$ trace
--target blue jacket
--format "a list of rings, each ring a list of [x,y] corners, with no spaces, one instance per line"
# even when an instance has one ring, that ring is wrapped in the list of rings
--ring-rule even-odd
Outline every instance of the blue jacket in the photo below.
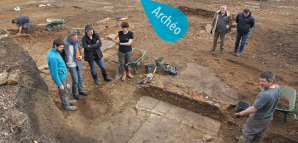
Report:
[[[48,51],[47,56],[47,60],[50,72],[51,77],[59,88],[62,85],[61,80],[65,78],[67,75],[66,65],[65,64],[62,58],[58,52],[53,48],[52,48]]]
[[[246,17],[245,17],[243,12],[242,12],[238,14],[236,18],[237,28],[237,32],[244,34],[246,34],[250,32],[250,28],[254,27],[255,23],[255,19],[253,15],[252,15],[250,11],[250,14]]]

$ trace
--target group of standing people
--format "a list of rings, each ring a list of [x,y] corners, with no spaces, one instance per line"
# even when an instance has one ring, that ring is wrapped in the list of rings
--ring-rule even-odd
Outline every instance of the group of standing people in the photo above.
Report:
[[[278,101],[281,96],[281,89],[279,85],[274,84],[275,78],[275,74],[271,71],[265,71],[261,73],[259,81],[262,91],[258,95],[252,106],[243,111],[234,114],[234,117],[241,117],[246,115],[250,115],[242,129],[242,135],[239,139],[238,143],[260,143],[263,139],[268,128],[273,119],[273,114],[277,105]],[[220,10],[215,13],[211,26],[211,32],[214,36],[213,46],[209,52],[214,52],[216,48],[219,36],[221,40],[220,49],[221,53],[224,54],[224,47],[225,35],[230,32],[231,32],[231,28],[233,19],[227,10],[227,5],[222,5]],[[229,52],[237,56],[241,56],[245,46],[247,38],[251,28],[255,26],[255,19],[250,10],[245,8],[244,11],[239,13],[236,17],[237,31],[235,45],[234,49]],[[241,45],[239,44],[241,39]]]
[[[112,81],[112,78],[108,77],[107,73],[106,68],[102,60],[103,55],[100,48],[102,44],[100,37],[94,30],[92,25],[87,24],[85,27],[85,33],[82,39],[82,44],[84,51],[82,49],[78,37],[78,30],[70,30],[67,37],[63,40],[58,38],[53,41],[53,47],[51,47],[47,54],[47,60],[49,67],[51,77],[57,86],[58,86],[60,98],[62,103],[63,109],[68,110],[75,110],[78,108],[75,106],[71,106],[78,100],[81,99],[80,95],[86,96],[89,94],[84,91],[83,84],[82,76],[83,58],[88,62],[90,67],[90,71],[96,85],[100,84],[95,70],[95,66],[94,62],[100,67],[103,78],[106,81]],[[129,64],[131,63],[133,54],[131,45],[133,40],[133,32],[128,30],[129,26],[128,22],[122,22],[121,26],[122,30],[117,33],[113,40],[115,42],[119,45],[119,51],[118,55],[120,66],[121,71],[122,69],[122,80],[125,80],[127,75],[129,78],[133,78],[130,72]],[[70,73],[72,78],[72,85],[67,77],[67,68]],[[71,90],[73,96],[76,100],[70,100],[70,94]]]
[[[231,28],[233,20],[233,18],[231,14],[227,11],[227,7],[226,5],[222,5],[220,10],[215,13],[213,20],[211,24],[211,33],[214,34],[214,38],[213,45],[210,51],[210,52],[214,52],[217,46],[217,43],[219,36],[221,40],[220,47],[221,53],[224,54],[224,46],[225,36],[226,34],[231,32]],[[236,17],[237,29],[237,31],[235,45],[234,49],[230,51],[231,53],[236,55],[238,57],[242,55],[246,42],[249,33],[251,28],[254,27],[255,23],[255,19],[250,10],[248,9],[244,9],[244,11],[239,13]],[[240,39],[241,41],[241,46],[240,43]],[[240,44],[240,49],[239,47]]]

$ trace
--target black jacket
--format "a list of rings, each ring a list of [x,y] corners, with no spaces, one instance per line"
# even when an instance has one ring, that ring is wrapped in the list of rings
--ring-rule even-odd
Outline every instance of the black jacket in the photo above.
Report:
[[[101,59],[103,57],[102,52],[100,48],[102,45],[102,43],[100,37],[97,33],[94,32],[92,36],[92,41],[90,38],[85,31],[85,35],[82,38],[82,43],[84,50],[84,56],[86,57],[84,57],[86,61],[92,61],[94,56],[97,59]],[[100,42],[96,43],[97,39]],[[90,45],[90,47],[87,46]]]
[[[252,28],[255,24],[255,20],[254,16],[250,13],[247,17],[245,17],[243,12],[242,12],[238,14],[236,18],[237,28],[237,32],[244,34],[250,33],[249,32],[251,27]]]

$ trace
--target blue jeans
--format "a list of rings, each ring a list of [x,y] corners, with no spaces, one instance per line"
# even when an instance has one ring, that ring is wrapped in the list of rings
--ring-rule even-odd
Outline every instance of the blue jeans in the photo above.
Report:
[[[238,50],[240,40],[241,38],[241,44],[239,52],[241,52],[242,53],[246,43],[246,41],[248,37],[248,34],[250,33],[242,34],[238,32],[237,33],[235,44],[234,52],[237,52]]]
[[[102,72],[102,74],[104,78],[107,77],[106,71],[106,67],[104,65],[103,61],[100,59],[95,59],[91,61],[88,61],[88,62],[90,66],[90,70],[92,75],[96,75],[97,73],[96,74],[95,69],[94,60],[95,62],[100,68]]]
[[[83,91],[82,75],[82,69],[79,69],[78,66],[76,67],[68,67],[68,69],[71,75],[72,79],[72,94],[74,95],[78,95],[78,89],[79,91],[79,92],[83,92],[84,90]]]

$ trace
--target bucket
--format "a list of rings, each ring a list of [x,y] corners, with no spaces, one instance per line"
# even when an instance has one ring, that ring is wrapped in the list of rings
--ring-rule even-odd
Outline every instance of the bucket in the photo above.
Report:
[[[162,67],[164,63],[164,57],[156,57],[155,60],[157,68],[160,68],[158,69],[162,68]]]
[[[237,103],[237,107],[236,111],[237,113],[242,111],[250,107],[250,104],[248,102],[244,101],[238,101]]]
[[[154,64],[145,64],[145,70],[146,74],[151,73],[153,73],[156,65]]]

